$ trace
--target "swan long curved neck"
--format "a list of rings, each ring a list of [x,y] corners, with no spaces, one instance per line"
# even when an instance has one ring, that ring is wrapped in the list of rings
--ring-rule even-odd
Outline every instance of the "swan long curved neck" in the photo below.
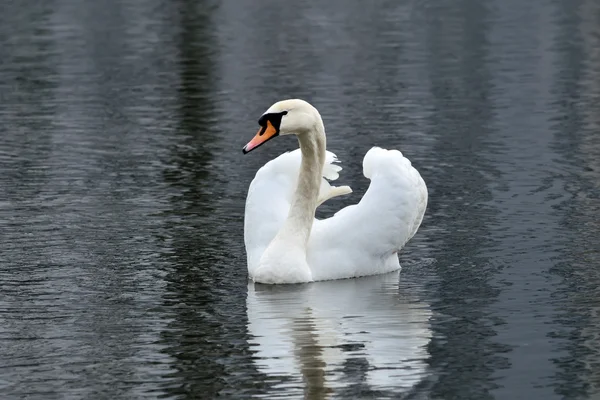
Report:
[[[319,117],[319,120],[312,129],[297,135],[302,155],[301,164],[297,185],[288,216],[280,232],[281,235],[285,235],[287,240],[294,240],[297,244],[306,248],[314,220],[321,183],[322,175],[326,154],[326,141],[324,127],[322,122]]]

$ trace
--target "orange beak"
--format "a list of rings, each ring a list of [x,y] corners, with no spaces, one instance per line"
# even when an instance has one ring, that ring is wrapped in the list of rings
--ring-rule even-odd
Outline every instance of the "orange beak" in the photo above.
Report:
[[[267,120],[265,126],[262,126],[252,140],[245,145],[243,149],[243,153],[246,154],[260,146],[269,140],[277,136],[278,132],[276,128],[272,125],[271,121]]]

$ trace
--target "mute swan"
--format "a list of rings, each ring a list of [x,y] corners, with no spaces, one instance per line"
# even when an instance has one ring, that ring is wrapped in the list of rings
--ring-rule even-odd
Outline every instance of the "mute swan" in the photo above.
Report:
[[[250,185],[245,207],[244,238],[247,255],[249,277],[256,282],[273,284],[296,283],[357,277],[385,273],[400,269],[397,253],[416,232],[421,223],[426,208],[428,196],[426,185],[419,173],[399,151],[373,147],[366,154],[363,161],[363,174],[372,182],[359,203],[340,210],[332,217],[321,220],[315,219],[315,210],[323,201],[352,192],[348,186],[334,187],[326,181],[338,179],[339,168],[336,155],[326,150],[326,138],[322,119],[316,108],[301,99],[290,99],[274,103],[259,119],[260,130],[243,149],[244,155],[277,136],[294,134],[298,137],[300,149],[280,155],[260,168]]]

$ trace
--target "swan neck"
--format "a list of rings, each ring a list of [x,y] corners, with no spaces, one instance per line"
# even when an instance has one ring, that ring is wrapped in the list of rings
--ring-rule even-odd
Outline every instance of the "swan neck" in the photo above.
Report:
[[[299,246],[306,248],[314,220],[321,183],[322,175],[326,154],[326,142],[324,128],[320,117],[318,122],[312,129],[297,135],[301,151],[301,165],[298,178],[298,182],[287,219],[282,229],[283,233],[292,235]]]

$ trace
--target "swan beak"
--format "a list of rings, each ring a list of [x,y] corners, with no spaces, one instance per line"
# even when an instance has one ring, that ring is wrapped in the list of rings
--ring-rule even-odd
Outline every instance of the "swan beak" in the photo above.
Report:
[[[252,140],[245,145],[243,149],[243,154],[246,154],[251,151],[255,149],[265,143],[269,140],[275,137],[279,134],[278,130],[274,127],[271,121],[267,120],[265,126],[262,126]]]

